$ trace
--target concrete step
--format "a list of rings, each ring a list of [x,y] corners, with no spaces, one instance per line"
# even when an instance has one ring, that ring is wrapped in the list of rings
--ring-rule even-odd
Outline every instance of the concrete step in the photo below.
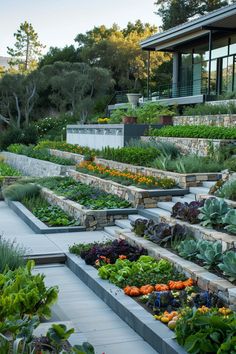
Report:
[[[187,197],[187,195],[184,197],[173,197],[172,200],[174,203],[180,202],[183,203],[187,202],[185,203],[190,203],[191,201],[195,201],[195,195],[191,194],[190,197]]]
[[[208,188],[210,188],[215,185],[216,181],[211,182],[213,181],[206,181],[202,183],[202,186]]]
[[[209,188],[203,187],[190,187],[189,190],[191,191],[189,192],[197,195],[208,194],[209,190]]]
[[[114,237],[116,237],[117,236],[117,232],[122,231],[123,231],[123,229],[117,226],[106,226],[108,227],[104,227],[104,231],[108,234]]]
[[[172,209],[175,204],[174,202],[158,202],[157,205],[157,207],[168,211],[171,212],[172,212]]]
[[[132,230],[132,226],[130,220],[122,219],[120,220],[116,220],[115,222],[116,226],[117,226],[123,229],[128,229]]]
[[[132,215],[128,215],[128,218],[129,220],[134,222],[135,221],[138,219],[148,219],[138,214],[134,214]]]
[[[151,212],[158,213],[159,216],[165,217],[169,217],[171,216],[171,212],[163,209],[157,208],[151,208],[147,209],[144,209],[147,211],[153,213]]]
[[[197,197],[195,194],[189,193],[190,194],[185,194],[187,195],[183,196],[191,201],[195,201]]]

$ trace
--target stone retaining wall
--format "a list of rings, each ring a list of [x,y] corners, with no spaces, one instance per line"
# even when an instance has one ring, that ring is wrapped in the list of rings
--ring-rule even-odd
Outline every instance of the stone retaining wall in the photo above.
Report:
[[[193,154],[197,154],[201,156],[207,156],[208,154],[209,147],[213,146],[215,148],[219,148],[226,145],[234,143],[236,144],[235,140],[212,139],[194,138],[171,137],[170,137],[151,137],[145,136],[140,138],[143,141],[149,142],[147,141],[166,142],[171,143],[177,146],[183,154],[187,154],[191,153]]]
[[[4,158],[6,163],[20,171],[23,174],[27,176],[43,177],[58,176],[64,176],[67,174],[68,170],[72,168],[72,166],[67,166],[61,165],[46,161],[28,157],[24,155],[21,155],[8,152],[1,152],[1,154]]]
[[[76,180],[86,184],[103,190],[108,193],[114,194],[118,196],[123,199],[127,200],[131,203],[133,207],[138,208],[157,208],[157,202],[164,201],[170,201],[174,195],[183,195],[187,193],[187,190],[175,189],[171,189],[161,190],[163,189],[149,190],[141,189],[134,186],[125,186],[115,182],[79,172],[78,171],[70,170],[69,175]]]
[[[127,219],[128,214],[133,214],[137,213],[136,209],[129,208],[125,209],[96,210],[87,209],[83,206],[76,202],[66,199],[65,197],[56,195],[55,193],[45,188],[41,188],[41,192],[43,196],[50,204],[59,206],[62,209],[69,215],[76,220],[80,220],[80,224],[86,228],[86,230],[98,230],[102,229],[106,226],[111,226],[115,225],[115,220],[122,219]]]
[[[194,116],[177,116],[173,117],[173,125],[203,125],[218,126],[231,127],[235,127],[236,125],[236,114],[231,114],[233,115],[227,114],[217,114],[219,115],[214,115]]]
[[[79,154],[69,152],[65,151],[57,150],[53,149],[49,149],[51,155],[72,160],[73,161],[77,164],[78,164],[84,160],[84,156]]]
[[[182,188],[186,188],[201,185],[203,181],[216,181],[221,178],[221,173],[202,173],[182,174],[174,172],[159,170],[154,168],[150,168],[146,167],[133,165],[99,158],[95,158],[95,162],[113,168],[120,170],[126,170],[130,171],[134,173],[140,173],[146,176],[152,176],[157,178],[162,177],[167,177],[171,178],[175,180],[177,185]]]

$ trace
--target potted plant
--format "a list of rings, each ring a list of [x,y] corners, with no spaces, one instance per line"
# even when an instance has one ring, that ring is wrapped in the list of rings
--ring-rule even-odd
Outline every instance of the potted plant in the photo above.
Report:
[[[137,122],[137,117],[135,116],[131,116],[125,115],[127,116],[124,116],[122,120],[123,122],[123,124],[136,124]]]
[[[159,116],[159,120],[160,124],[165,125],[173,125],[173,117],[175,114],[175,112],[167,108],[164,108],[164,109],[160,111]]]
[[[127,96],[128,100],[132,107],[132,108],[136,108],[138,105],[139,99],[141,96],[141,94],[139,93],[128,93]]]

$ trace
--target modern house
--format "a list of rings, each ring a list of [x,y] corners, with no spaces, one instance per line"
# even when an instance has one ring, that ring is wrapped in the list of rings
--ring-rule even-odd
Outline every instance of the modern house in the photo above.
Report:
[[[192,104],[212,100],[223,97],[231,97],[234,92],[236,98],[236,4],[224,7],[188,22],[170,29],[164,32],[158,33],[148,38],[141,43],[142,49],[148,51],[156,51],[169,52],[173,54],[173,75],[172,82],[168,83],[157,91],[152,99],[167,104]]]

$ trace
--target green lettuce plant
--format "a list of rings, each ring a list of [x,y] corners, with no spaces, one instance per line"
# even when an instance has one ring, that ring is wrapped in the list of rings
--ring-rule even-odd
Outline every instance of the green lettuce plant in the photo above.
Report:
[[[222,264],[221,262],[218,266],[224,273],[229,279],[231,281],[235,281],[236,279],[236,253],[233,251],[228,251],[223,257]]]
[[[208,228],[221,227],[223,224],[223,219],[229,210],[229,208],[227,204],[224,200],[220,200],[215,198],[210,198],[205,201],[205,202],[203,207],[199,208],[200,212],[198,216],[199,220],[201,221],[201,225]]]
[[[202,241],[199,241],[197,246],[199,254],[198,252],[196,256],[196,257],[201,260],[203,261],[205,268],[209,269],[218,264],[222,259],[222,243],[220,242],[212,242],[204,240],[200,240]]]
[[[231,233],[236,234],[236,210],[234,209],[230,209],[223,219],[223,223],[227,225],[223,228],[226,230]]]

